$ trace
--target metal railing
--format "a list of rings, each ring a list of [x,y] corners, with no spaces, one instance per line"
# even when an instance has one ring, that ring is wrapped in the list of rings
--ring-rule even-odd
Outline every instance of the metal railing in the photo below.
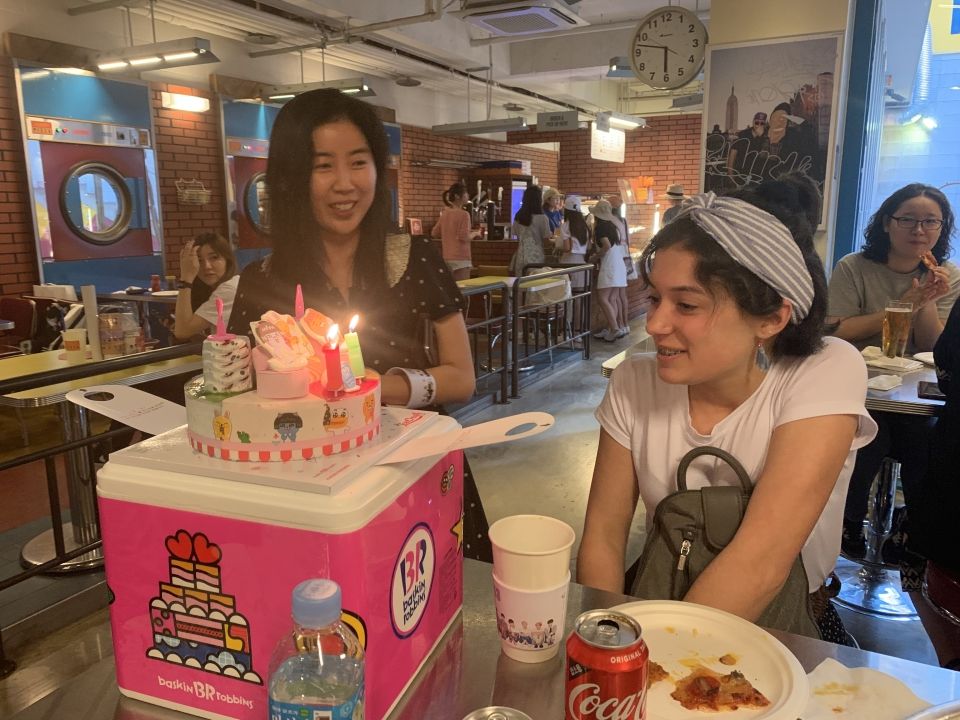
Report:
[[[499,375],[499,390],[497,394],[497,402],[506,404],[508,391],[508,377],[510,370],[508,337],[510,325],[509,317],[504,311],[508,295],[507,285],[502,282],[493,282],[486,285],[462,289],[461,293],[467,301],[466,325],[470,342],[476,380],[480,381],[494,375]],[[482,315],[478,317],[471,316],[470,312],[478,301],[482,304]],[[494,315],[497,306],[501,310]],[[499,353],[495,350],[499,344]]]

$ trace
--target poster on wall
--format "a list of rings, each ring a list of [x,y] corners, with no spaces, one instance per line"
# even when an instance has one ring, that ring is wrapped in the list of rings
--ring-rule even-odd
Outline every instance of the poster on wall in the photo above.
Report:
[[[800,172],[814,180],[825,198],[829,198],[833,156],[829,150],[834,144],[838,80],[840,76],[841,51],[839,35],[820,35],[709,47],[706,64],[707,87],[704,102],[704,191],[721,192],[779,177],[787,172]]]

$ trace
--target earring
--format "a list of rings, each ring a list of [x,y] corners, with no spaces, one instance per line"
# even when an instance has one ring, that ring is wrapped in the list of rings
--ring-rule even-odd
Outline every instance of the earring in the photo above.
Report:
[[[758,369],[765,372],[769,369],[771,362],[769,357],[766,352],[762,341],[758,341],[755,359],[755,362]]]

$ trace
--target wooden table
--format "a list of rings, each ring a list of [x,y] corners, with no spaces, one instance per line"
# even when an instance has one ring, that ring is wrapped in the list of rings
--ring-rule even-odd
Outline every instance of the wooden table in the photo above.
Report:
[[[64,352],[55,350],[0,359],[0,382],[83,365],[90,365],[91,373],[78,378],[0,395],[0,404],[17,408],[31,408],[58,405],[65,442],[89,436],[89,423],[86,409],[65,400],[67,392],[93,385],[110,384],[133,386],[183,373],[202,370],[202,357],[194,354],[156,361],[150,359],[155,352],[138,353],[143,362],[126,368],[97,373],[96,366],[105,364],[89,360],[78,363],[59,358]],[[85,447],[65,453],[72,522],[63,525],[67,552],[81,547],[100,537],[93,489],[95,481],[91,459]],[[27,565],[39,565],[56,557],[53,530],[48,530],[28,542],[22,549],[21,558]],[[102,560],[99,550],[81,556],[60,566],[62,573],[101,566]]]
[[[166,294],[168,291],[160,291],[164,294],[159,295],[148,292],[132,294],[124,292],[112,293],[96,293],[97,300],[107,302],[122,302],[149,303],[176,304],[177,297],[176,293],[172,294]]]
[[[387,719],[392,720],[458,720],[475,709],[491,705],[503,705],[521,710],[537,720],[554,720],[564,717],[564,650],[548,662],[530,665],[514,661],[501,654],[493,603],[491,565],[471,560],[464,560],[464,601],[461,619],[456,620]],[[87,720],[187,720],[191,716],[120,696],[111,646],[107,643],[93,648],[86,668],[56,685],[54,689],[9,720],[51,720],[66,715]],[[960,698],[960,674],[936,667],[776,631],[772,633],[797,657],[807,673],[825,659],[832,658],[849,667],[871,667],[903,680],[919,697],[936,704]],[[569,633],[577,616],[585,610],[610,607],[636,599],[570,583],[565,631]],[[109,634],[104,626],[101,636]]]

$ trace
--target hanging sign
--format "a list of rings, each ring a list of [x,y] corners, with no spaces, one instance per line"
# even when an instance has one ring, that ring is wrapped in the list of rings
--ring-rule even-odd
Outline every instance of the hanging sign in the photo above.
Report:
[[[612,128],[606,131],[599,130],[595,123],[591,123],[591,159],[622,163],[625,159],[625,135],[624,131]]]
[[[575,109],[571,111],[537,113],[537,131],[579,130],[579,124],[578,112]]]

